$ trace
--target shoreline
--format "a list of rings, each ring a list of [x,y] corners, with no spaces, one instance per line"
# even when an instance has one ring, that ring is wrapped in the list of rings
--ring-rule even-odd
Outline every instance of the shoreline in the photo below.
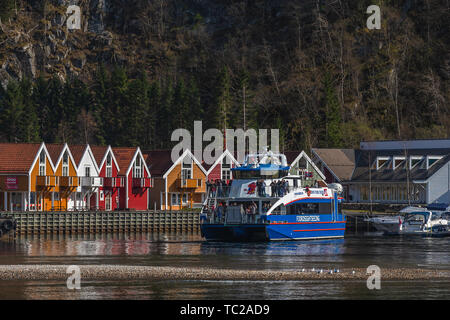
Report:
[[[210,268],[195,268],[147,266],[107,265],[80,265],[81,281],[86,280],[218,280],[225,280],[274,281],[317,280],[367,280],[370,274],[366,273],[366,268],[345,268],[336,273],[329,273],[329,270],[325,270],[321,273],[309,269],[305,271],[245,270]],[[72,273],[66,273],[67,268],[71,265],[0,265],[0,280],[67,280]],[[450,270],[438,270],[415,268],[381,268],[381,280],[407,280],[411,281],[422,280],[450,280]]]

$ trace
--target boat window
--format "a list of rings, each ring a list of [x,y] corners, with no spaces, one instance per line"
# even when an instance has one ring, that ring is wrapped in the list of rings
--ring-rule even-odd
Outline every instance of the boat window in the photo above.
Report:
[[[235,179],[279,179],[284,177],[288,175],[288,171],[286,170],[275,170],[271,171],[267,170],[262,174],[260,170],[232,170],[234,180]]]
[[[308,203],[304,203],[300,204],[295,204],[287,206],[287,214],[311,214],[326,213],[330,213],[331,208],[330,204]]]
[[[405,217],[405,221],[412,222],[424,222],[425,220],[425,219],[424,215],[416,214],[412,214]]]

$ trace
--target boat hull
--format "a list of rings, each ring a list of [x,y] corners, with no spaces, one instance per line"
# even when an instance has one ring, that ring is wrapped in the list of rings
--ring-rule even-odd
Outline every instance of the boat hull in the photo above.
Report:
[[[216,224],[201,224],[201,233],[204,238],[209,241],[243,242],[250,242],[267,241],[269,240],[265,224],[238,224],[234,225]]]
[[[240,242],[261,241],[294,240],[308,240],[321,239],[344,238],[346,222],[342,215],[335,220],[331,215],[315,215],[311,216],[297,215],[277,215],[275,216],[268,216],[268,220],[264,223],[254,224],[213,224],[205,223],[201,225],[201,232],[203,237],[209,241],[236,241]]]

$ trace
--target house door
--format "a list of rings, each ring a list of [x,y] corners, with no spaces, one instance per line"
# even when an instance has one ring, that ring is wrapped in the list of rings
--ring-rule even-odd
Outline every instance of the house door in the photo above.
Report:
[[[106,192],[105,199],[105,210],[107,211],[111,211],[111,201],[112,199],[111,194],[109,191],[107,194]]]
[[[11,195],[11,201],[12,211],[21,211],[23,210],[22,205],[22,193],[18,192],[12,192]]]

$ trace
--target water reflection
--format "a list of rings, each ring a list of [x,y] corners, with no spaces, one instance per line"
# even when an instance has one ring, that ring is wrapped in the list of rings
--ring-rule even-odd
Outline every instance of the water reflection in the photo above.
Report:
[[[450,268],[450,240],[446,239],[411,237],[386,237],[376,234],[349,236],[344,239],[300,242],[234,243],[206,242],[197,234],[164,234],[138,233],[140,234],[63,235],[21,236],[14,242],[0,241],[0,264],[98,264],[141,265],[269,270],[298,270],[304,268],[340,268],[365,267],[374,264],[384,267],[395,267]],[[364,282],[263,281],[173,281],[147,282],[83,282],[82,291],[68,291],[64,282],[10,282],[0,281],[0,298],[37,299],[231,299],[283,299],[322,298],[407,298],[432,297],[449,298],[450,284],[446,282],[409,283],[383,282],[383,292],[368,291]]]

